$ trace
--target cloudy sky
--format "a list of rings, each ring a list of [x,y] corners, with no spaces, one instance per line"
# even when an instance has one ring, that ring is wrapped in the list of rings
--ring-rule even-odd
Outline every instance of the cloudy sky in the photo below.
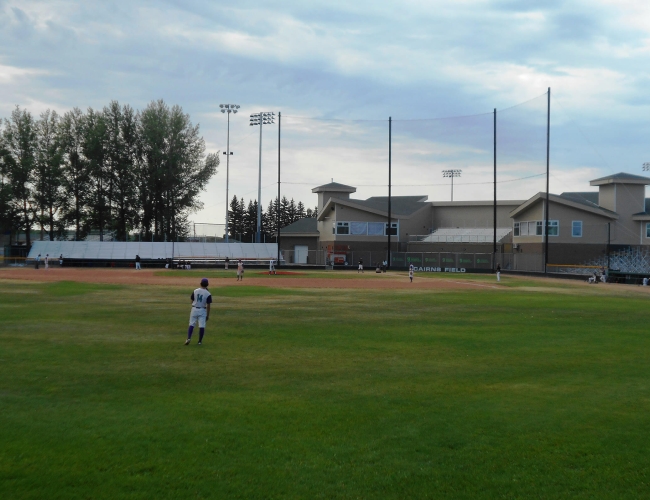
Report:
[[[286,2],[188,0],[70,1],[0,0],[0,116],[6,117],[17,104],[37,115],[46,109],[101,108],[114,99],[140,109],[156,98],[180,106],[199,124],[209,151],[226,150],[226,117],[218,111],[220,102],[240,104],[240,113],[231,117],[230,193],[250,200],[257,197],[259,128],[249,127],[249,114],[262,111],[282,112],[282,193],[313,207],[317,201],[310,189],[331,180],[356,186],[358,198],[387,194],[388,160],[388,117],[392,117],[392,157],[394,193],[426,195],[433,200],[448,200],[451,192],[441,170],[454,167],[464,170],[454,187],[455,201],[492,197],[493,109],[497,109],[499,199],[524,199],[544,189],[547,89],[551,86],[551,191],[590,190],[588,180],[620,171],[643,175],[642,164],[650,161],[650,2],[637,0],[513,1],[454,0]],[[263,128],[262,201],[265,207],[277,190],[278,134],[277,123]],[[193,218],[197,221],[223,223],[226,201],[226,161],[202,197],[206,207]]]

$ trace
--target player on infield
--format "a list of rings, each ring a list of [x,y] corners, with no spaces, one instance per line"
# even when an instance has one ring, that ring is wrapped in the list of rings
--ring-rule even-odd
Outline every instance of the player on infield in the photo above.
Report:
[[[269,263],[269,274],[273,274],[274,275],[276,274],[275,265],[275,260],[271,259]]]
[[[209,282],[207,278],[202,278],[200,284],[200,288],[195,289],[191,295],[192,304],[192,308],[189,321],[188,336],[185,345],[190,345],[193,330],[197,320],[199,324],[199,338],[198,345],[202,345],[202,341],[204,336],[206,324],[209,318],[210,310],[210,306],[212,302],[211,294],[208,290]]]
[[[237,281],[243,281],[244,269],[244,265],[241,259],[239,259],[237,265]]]

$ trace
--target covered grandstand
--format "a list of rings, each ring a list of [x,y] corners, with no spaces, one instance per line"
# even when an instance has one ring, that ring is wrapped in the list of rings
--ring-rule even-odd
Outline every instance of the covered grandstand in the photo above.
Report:
[[[217,243],[195,242],[113,242],[75,241],[36,241],[31,248],[27,258],[32,261],[40,254],[42,258],[47,254],[54,260],[62,254],[65,262],[90,263],[104,263],[113,262],[118,263],[133,262],[137,254],[144,261],[183,261],[194,264],[214,264],[227,258],[233,262],[239,259],[254,263],[262,264],[277,259],[278,251],[277,243]]]
[[[489,243],[494,241],[494,228],[439,228],[428,235],[417,237],[417,242],[428,243],[454,243],[458,242],[467,243]],[[497,242],[502,242],[512,233],[512,228],[508,227],[504,228],[497,228],[496,233],[496,238]]]

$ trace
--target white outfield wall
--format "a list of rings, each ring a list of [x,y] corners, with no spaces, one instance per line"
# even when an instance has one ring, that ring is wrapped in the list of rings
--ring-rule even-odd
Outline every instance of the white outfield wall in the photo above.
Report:
[[[169,258],[190,260],[195,259],[224,259],[261,260],[266,261],[277,258],[278,250],[277,243],[224,243],[180,242],[176,243],[166,242],[97,242],[75,241],[35,241],[29,253],[28,259],[34,259],[40,252],[42,260],[48,253],[51,259],[57,259],[62,254],[65,259],[122,260],[134,260],[137,254],[144,260],[151,259],[165,259]]]

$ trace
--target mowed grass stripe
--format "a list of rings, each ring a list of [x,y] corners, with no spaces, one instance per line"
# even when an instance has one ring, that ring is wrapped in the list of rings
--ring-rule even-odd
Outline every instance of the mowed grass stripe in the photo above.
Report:
[[[347,290],[279,290],[263,287],[228,287],[215,289],[215,302],[204,345],[183,347],[191,292],[185,288],[64,284],[19,284],[30,293],[12,293],[12,285],[0,289],[0,494],[4,498],[212,498],[515,497],[617,498],[643,496],[647,490],[649,440],[644,432],[649,413],[647,307],[646,299],[520,291],[406,292]]]

